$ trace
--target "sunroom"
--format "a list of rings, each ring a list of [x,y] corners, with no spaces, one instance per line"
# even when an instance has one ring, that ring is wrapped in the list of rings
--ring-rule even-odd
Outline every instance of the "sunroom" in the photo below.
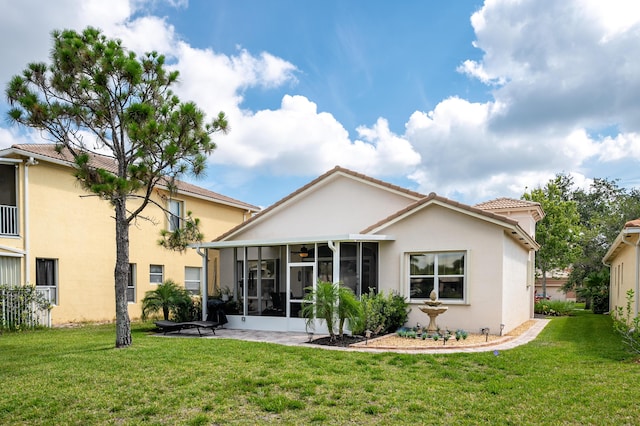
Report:
[[[221,241],[201,244],[198,251],[205,259],[207,282],[203,283],[203,309],[212,305],[206,301],[213,296],[223,299],[230,328],[261,330],[296,331],[306,331],[305,321],[300,314],[304,297],[315,288],[317,281],[339,282],[348,287],[358,296],[369,291],[378,291],[379,268],[379,242],[392,240],[389,236],[352,234],[326,238],[306,238],[287,241]]]

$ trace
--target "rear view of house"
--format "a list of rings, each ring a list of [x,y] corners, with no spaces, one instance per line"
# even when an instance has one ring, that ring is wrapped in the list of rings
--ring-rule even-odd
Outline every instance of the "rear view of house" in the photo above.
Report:
[[[33,284],[54,304],[51,314],[53,324],[84,321],[109,321],[115,318],[114,292],[115,230],[112,209],[108,203],[84,191],[72,174],[73,163],[70,156],[56,152],[54,145],[47,144],[13,145],[0,152],[0,283],[12,285]],[[146,292],[167,279],[172,279],[198,295],[204,282],[202,257],[192,250],[181,253],[169,251],[158,245],[160,230],[182,226],[181,220],[189,210],[201,221],[201,229],[205,237],[212,238],[247,220],[258,211],[257,207],[184,182],[178,182],[178,191],[173,195],[161,186],[153,193],[152,200],[175,215],[169,216],[156,205],[149,205],[130,229],[130,262],[131,278],[128,289],[129,313],[132,318],[140,317],[140,301]],[[91,161],[104,168],[112,167],[114,161],[107,156],[93,155]]]
[[[481,328],[490,328],[492,333],[507,332],[533,317],[534,275],[534,255],[539,246],[534,239],[535,225],[544,215],[539,204],[521,200],[499,199],[473,207],[434,194],[424,195],[343,168],[336,167],[215,240],[195,247],[206,252],[209,268],[219,270],[216,286],[231,297],[228,307],[230,328],[305,331],[305,322],[300,313],[304,297],[318,280],[344,283],[358,296],[371,290],[397,293],[406,297],[412,308],[409,318],[409,325],[428,322],[428,317],[418,309],[429,297],[432,289],[449,310],[438,319],[440,325],[453,330],[460,328],[477,332]]]

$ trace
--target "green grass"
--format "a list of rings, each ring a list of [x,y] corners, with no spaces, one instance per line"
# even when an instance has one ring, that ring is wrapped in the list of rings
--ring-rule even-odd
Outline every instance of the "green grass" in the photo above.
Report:
[[[609,425],[634,424],[640,417],[640,366],[613,333],[610,317],[579,312],[576,316],[555,318],[531,344],[498,353],[435,355],[379,354],[336,351],[219,339],[150,337],[151,325],[135,324],[133,347],[125,350],[114,349],[115,332],[112,325],[48,330],[0,335],[0,424],[58,425],[115,424],[173,424],[196,425],[225,424],[524,424]]]

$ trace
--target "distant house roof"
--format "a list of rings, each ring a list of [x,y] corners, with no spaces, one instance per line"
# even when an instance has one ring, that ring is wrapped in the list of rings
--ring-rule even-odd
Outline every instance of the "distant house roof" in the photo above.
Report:
[[[38,160],[52,162],[66,166],[73,167],[74,163],[72,155],[66,148],[57,153],[56,144],[17,144],[5,150],[0,150],[0,157],[12,154],[27,156],[31,156]],[[256,212],[260,211],[259,207],[220,194],[177,179],[175,182],[178,192],[215,202]],[[90,161],[95,167],[104,169],[112,172],[116,172],[116,164],[114,158],[104,155],[90,152]]]
[[[625,223],[624,228],[636,228],[636,227],[640,228],[640,219],[636,219],[634,220],[628,221]]]
[[[512,211],[516,210],[533,211],[535,220],[538,221],[544,217],[544,213],[540,204],[541,203],[525,200],[502,197],[474,205],[474,207],[482,210],[489,211],[502,212],[508,210]]]

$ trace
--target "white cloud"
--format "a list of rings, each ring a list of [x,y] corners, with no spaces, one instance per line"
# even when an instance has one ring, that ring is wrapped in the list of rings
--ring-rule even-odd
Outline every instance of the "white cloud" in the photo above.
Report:
[[[385,120],[380,120],[371,128],[362,127],[357,130],[364,140],[351,141],[347,132],[341,124],[329,113],[318,112],[316,104],[301,96],[293,96],[285,95],[282,100],[280,108],[276,110],[263,110],[251,115],[243,115],[235,118],[239,121],[236,129],[227,136],[218,139],[218,149],[212,159],[215,163],[224,164],[232,163],[244,167],[257,168],[269,173],[299,175],[319,174],[336,165],[378,175],[393,172],[400,168],[405,170],[418,162],[419,156],[407,141],[391,133]]]
[[[567,172],[584,183],[588,182],[584,175],[586,165],[596,159],[609,162],[640,157],[640,104],[636,96],[640,89],[640,6],[632,2],[616,1],[603,3],[583,0],[557,2],[553,0],[488,0],[470,19],[478,39],[473,44],[484,52],[481,61],[464,60],[457,70],[492,87],[494,100],[483,104],[473,104],[465,100],[453,98],[444,100],[428,113],[416,112],[409,119],[405,136],[422,155],[421,168],[412,175],[424,192],[435,190],[474,199],[480,195],[519,195],[525,187],[535,187],[559,172]],[[619,128],[620,133],[593,137],[592,130]]]
[[[455,96],[443,100],[430,111],[416,111],[408,118],[404,134],[394,134],[385,118],[356,127],[355,137],[329,112],[320,111],[312,99],[293,94],[299,77],[305,76],[296,65],[268,52],[253,52],[240,48],[232,56],[215,51],[215,47],[199,49],[182,40],[168,20],[148,13],[157,2],[136,0],[93,1],[63,0],[52,2],[25,0],[4,8],[0,20],[0,35],[4,40],[17,39],[20,43],[4,43],[6,51],[0,79],[3,84],[32,60],[46,60],[50,44],[50,31],[56,28],[81,29],[88,25],[102,27],[109,36],[122,38],[124,45],[140,53],[154,49],[171,57],[171,66],[180,70],[180,82],[175,90],[183,100],[193,100],[211,116],[222,110],[228,114],[232,130],[228,136],[213,136],[219,146],[210,161],[237,168],[239,175],[284,174],[311,176],[321,173],[337,164],[376,176],[407,176],[415,181],[422,192],[437,192],[469,202],[500,196],[518,196],[527,188],[535,187],[561,171],[570,173],[578,182],[588,183],[587,163],[596,161],[612,163],[624,159],[640,159],[640,78],[640,6],[626,0],[611,0],[604,3],[585,0],[489,0],[470,18],[477,38],[474,45],[483,52],[481,60],[464,60],[457,70],[487,85],[494,97],[487,103],[472,102]],[[272,109],[251,110],[243,103],[248,90],[276,88],[290,92]],[[22,140],[16,133],[0,128],[0,147]],[[367,57],[354,55],[368,78]],[[621,129],[602,136],[592,134],[610,128]],[[185,1],[166,1],[170,6],[185,7]],[[345,47],[354,46],[350,38],[344,38]]]
[[[627,133],[625,134],[619,134],[614,137],[608,136],[604,138],[600,155],[600,159],[604,161],[612,161],[628,159],[640,160],[640,134],[636,133]]]

